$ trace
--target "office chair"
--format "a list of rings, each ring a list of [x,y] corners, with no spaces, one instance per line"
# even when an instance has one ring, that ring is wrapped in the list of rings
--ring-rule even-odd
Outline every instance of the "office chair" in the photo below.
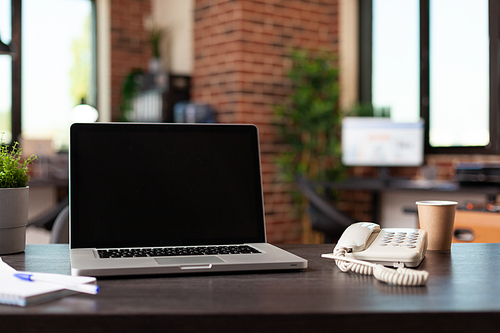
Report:
[[[325,239],[325,243],[329,243],[336,242],[343,232],[348,226],[356,221],[351,217],[341,212],[334,207],[324,198],[317,193],[312,183],[307,180],[304,176],[300,175],[296,177],[296,182],[299,188],[309,201],[309,211],[308,211],[313,229],[324,233]]]
[[[57,217],[63,209],[67,206],[69,202],[69,198],[67,197],[62,200],[54,207],[50,209],[34,219],[29,221],[27,225],[32,225],[39,228],[43,228],[47,230],[52,230],[53,226]]]
[[[50,242],[52,244],[65,243],[69,243],[69,206],[64,207],[61,211],[56,218],[52,227]]]

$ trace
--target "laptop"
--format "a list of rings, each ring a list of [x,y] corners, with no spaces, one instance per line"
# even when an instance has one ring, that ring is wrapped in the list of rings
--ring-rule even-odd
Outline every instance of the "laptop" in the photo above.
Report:
[[[305,269],[308,265],[306,260],[266,242],[258,131],[254,125],[232,124],[166,124],[138,123],[87,123],[71,125],[70,131],[69,166],[70,170],[69,197],[71,275],[107,276],[281,270]]]

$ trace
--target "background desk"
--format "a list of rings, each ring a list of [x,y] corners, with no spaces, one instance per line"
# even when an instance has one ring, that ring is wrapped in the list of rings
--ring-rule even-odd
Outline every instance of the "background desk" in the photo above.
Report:
[[[223,332],[438,332],[497,332],[500,328],[500,244],[453,244],[452,252],[429,251],[421,267],[432,274],[426,287],[400,287],[383,284],[370,277],[340,272],[331,260],[320,258],[320,254],[332,251],[332,245],[291,245],[282,247],[309,260],[309,268],[300,272],[263,273],[244,274],[106,279],[98,280],[102,291],[97,295],[76,295],[44,304],[23,308],[0,305],[0,327],[3,332]],[[68,245],[30,245],[23,254],[3,256],[3,260],[18,269],[45,272],[70,273]]]
[[[500,187],[491,185],[486,186],[464,186],[457,182],[451,181],[425,180],[407,180],[394,178],[390,178],[385,180],[377,179],[371,179],[353,178],[345,181],[337,182],[314,183],[330,189],[349,190],[365,190],[371,193],[372,200],[371,204],[372,208],[372,221],[380,224],[384,227],[417,227],[417,218],[415,201],[420,200],[454,200],[460,203],[467,202],[476,202],[481,203],[494,202],[497,196],[500,192]],[[415,212],[408,214],[411,209]]]

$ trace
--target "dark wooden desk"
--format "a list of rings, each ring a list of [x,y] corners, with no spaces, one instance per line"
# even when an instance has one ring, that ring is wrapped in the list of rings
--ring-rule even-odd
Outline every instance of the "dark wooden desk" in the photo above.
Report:
[[[500,244],[453,244],[451,252],[429,251],[421,267],[432,274],[426,287],[405,287],[389,286],[366,276],[340,272],[331,260],[320,258],[320,254],[332,251],[332,245],[290,245],[282,247],[309,260],[309,268],[301,272],[251,273],[228,275],[210,275],[105,279],[98,280],[102,291],[97,295],[76,295],[51,302],[24,308],[0,305],[0,327],[2,332],[217,332],[461,332],[498,332],[500,328]],[[68,247],[64,245],[28,245],[25,254],[3,256],[3,260],[17,269],[44,272],[70,273]]]

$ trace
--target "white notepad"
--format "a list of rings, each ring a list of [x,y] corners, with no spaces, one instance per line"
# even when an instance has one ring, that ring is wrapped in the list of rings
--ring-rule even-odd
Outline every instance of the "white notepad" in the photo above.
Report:
[[[25,306],[30,304],[44,302],[70,295],[77,293],[63,288],[52,284],[40,282],[35,282],[23,281],[13,276],[16,270],[4,262],[0,259],[0,304],[4,304],[21,306]],[[78,277],[81,279],[81,283],[95,283],[96,279],[93,277]],[[39,275],[44,273],[36,273]]]

